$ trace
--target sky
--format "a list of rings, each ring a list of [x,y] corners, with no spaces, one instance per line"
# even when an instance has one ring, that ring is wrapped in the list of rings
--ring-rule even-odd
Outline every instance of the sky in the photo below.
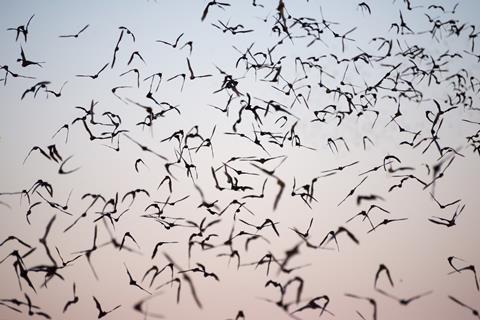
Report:
[[[13,234],[36,250],[22,260],[28,269],[52,263],[39,240],[54,217],[47,241],[56,263],[70,259],[80,256],[43,287],[43,274],[29,270],[36,292],[15,275],[13,256],[0,263],[1,299],[29,299],[53,319],[83,319],[97,316],[93,295],[99,300],[106,311],[121,305],[105,319],[153,319],[156,313],[167,319],[234,319],[240,309],[247,319],[318,319],[321,309],[292,313],[316,297],[328,295],[329,303],[321,318],[372,319],[372,308],[366,300],[350,298],[346,294],[375,298],[379,319],[472,319],[472,313],[447,297],[451,295],[474,309],[480,308],[474,277],[470,271],[453,272],[447,257],[456,256],[455,266],[480,266],[478,249],[480,153],[465,139],[478,131],[478,85],[478,45],[469,38],[480,6],[476,0],[460,1],[453,14],[430,6],[439,5],[452,12],[456,1],[411,1],[411,11],[405,1],[366,1],[372,13],[362,10],[358,1],[285,1],[288,33],[278,34],[278,1],[231,1],[223,8],[211,6],[204,21],[200,19],[208,1],[22,1],[3,1],[0,16],[0,64],[19,76],[0,81],[0,216],[0,242]],[[200,262],[221,281],[192,272],[187,273],[195,283],[202,308],[194,300],[186,282],[182,281],[180,303],[176,302],[176,286],[165,285],[171,276],[162,272],[150,287],[150,276],[140,280],[150,267],[167,265],[167,254],[179,265],[174,276]],[[438,102],[444,111],[463,91],[469,98],[441,116],[440,144],[458,151],[441,154],[433,146],[425,150],[429,140],[414,148],[400,142],[431,138],[431,118]],[[269,279],[283,284],[297,276],[304,280],[302,298],[285,312],[274,303],[279,299],[279,289],[265,285]],[[106,112],[121,118],[118,136],[91,141],[81,121],[71,123],[95,102],[95,115],[85,120],[95,136],[107,136],[112,126],[88,122],[110,123]],[[356,235],[358,246],[344,234],[338,236],[339,249],[332,242],[313,250],[292,229],[305,231],[313,218],[308,242],[319,244],[329,232],[343,226]],[[254,266],[268,252],[279,259],[298,244],[300,252],[289,261],[290,273],[280,271],[274,262],[268,275],[266,265]],[[100,201],[91,207],[84,194],[100,194],[108,201],[118,195],[117,223],[100,217],[107,210]],[[208,221],[220,220],[197,239],[209,238],[210,249],[195,244],[188,259],[189,238],[197,231],[187,220],[199,224],[204,218]],[[180,226],[169,229],[148,215],[147,207],[156,202],[169,202],[188,197],[164,208],[165,221],[177,221]],[[429,293],[405,306],[372,286],[380,263],[389,267],[394,286],[381,274],[378,287],[399,299]],[[410,174],[430,183],[434,166],[443,166],[453,159],[443,177],[427,189],[412,178],[390,191],[402,178],[397,175]],[[180,161],[167,171],[164,164],[178,160],[180,150],[177,139],[165,140],[178,130],[197,132],[201,138],[190,138]],[[234,239],[232,247],[240,253],[241,267],[237,269],[235,258],[229,262],[227,240],[233,227],[234,234],[243,231],[257,236],[246,250],[246,235]],[[406,99],[393,89],[395,75],[412,82],[412,87],[422,93],[422,99]],[[407,68],[415,64],[424,71],[432,67],[432,60],[439,64],[438,83],[410,76]],[[432,37],[429,19],[466,24],[459,37],[450,35],[446,26]],[[370,216],[375,226],[384,219],[408,219],[371,229],[367,220],[349,218],[375,204],[390,213],[373,210]],[[317,41],[293,20],[302,16],[327,26]],[[233,206],[221,215],[210,214],[200,203],[213,201],[222,210],[234,199],[245,203],[236,213]],[[27,319],[29,308],[20,305],[17,312],[0,303],[0,319]],[[345,98],[330,92],[336,89],[353,94],[357,110],[341,119],[340,110],[348,110]],[[16,250],[25,255],[30,249],[12,240],[0,246],[0,260]],[[311,184],[313,177],[318,177],[311,202],[292,195],[301,186]],[[145,105],[160,113],[167,105],[176,106],[158,117],[151,126],[138,125],[147,117]],[[435,216],[448,219],[464,205],[454,227],[448,228],[428,220]],[[34,145],[45,150],[54,144],[62,160],[47,159],[36,149],[25,159]],[[112,247],[110,232],[119,243],[127,231],[136,241],[125,240],[133,252]],[[81,251],[91,249],[95,227],[99,249],[90,255],[98,280]],[[41,88],[36,95],[24,91],[41,81],[49,81],[48,90],[62,93],[59,98]],[[376,102],[366,88],[377,83],[398,63],[401,74],[395,70],[379,85]],[[281,146],[271,141],[291,132],[301,139],[301,147],[288,140]],[[382,168],[365,176],[361,173],[383,164],[386,156],[392,156],[393,173]],[[26,41],[9,28],[25,25],[33,14]],[[397,34],[391,23],[400,23],[400,14],[413,34]],[[222,22],[251,32],[233,34],[214,27]],[[55,189],[51,198],[44,188],[30,189],[38,179],[49,182]],[[226,172],[251,190],[231,191]],[[279,237],[269,226],[259,231],[240,220],[260,226],[267,218],[275,222]],[[238,94],[222,87],[226,73],[236,80]],[[336,105],[336,111],[326,115],[326,121],[312,121],[327,105]],[[371,60],[336,62],[334,57],[348,59],[367,51]],[[381,39],[392,40],[392,55],[385,58],[386,47],[379,48]],[[22,67],[18,60],[23,49],[27,59],[42,64]],[[79,301],[63,313],[63,306],[72,299],[74,282]],[[149,194],[138,193],[133,202],[122,196],[135,189],[145,189]],[[281,80],[273,83],[274,71],[263,66],[281,66]],[[151,258],[155,245],[162,240],[176,242],[161,247],[156,257]],[[279,189],[277,177],[286,185],[277,206],[273,205]],[[134,310],[134,304],[147,297],[144,315]],[[269,101],[282,105],[284,111],[264,111]],[[285,293],[284,302],[295,301],[294,284]],[[401,55],[408,48],[420,48],[423,56]],[[464,74],[470,84],[456,85],[455,74]],[[309,60],[319,65],[303,70],[297,62]],[[204,78],[189,79],[188,60],[195,75],[212,75]],[[142,288],[130,286],[126,267]],[[68,206],[63,212],[49,205],[46,200]],[[88,207],[87,214],[73,228],[66,230]],[[159,183],[170,175],[173,191]],[[356,202],[358,196],[378,195],[377,199]],[[244,106],[258,107],[260,121]],[[219,184],[226,189],[217,189],[211,172],[216,169]],[[161,72],[161,82],[153,81],[143,79]],[[73,172],[60,175],[58,167],[67,159],[64,168]],[[77,38],[58,37],[75,33],[89,25]],[[143,57],[127,64],[132,53],[136,51]],[[159,155],[141,150],[133,140],[146,146]],[[30,202],[16,193],[29,189]],[[342,137],[348,148],[338,139],[334,148],[327,140]],[[261,165],[252,158],[275,158]],[[432,193],[441,204],[456,203],[442,209],[432,198]],[[96,74],[106,64],[97,79],[77,76]],[[112,67],[113,51],[120,37],[115,63]],[[330,176],[328,170],[352,164]],[[251,163],[275,172],[272,177]],[[346,40],[343,49],[341,36],[353,29]],[[176,48],[157,40],[173,43],[181,35]],[[220,111],[231,97],[228,113]],[[186,73],[183,89],[181,79],[173,76]],[[192,52],[182,45],[192,40]],[[263,198],[242,198],[261,194],[265,185]],[[238,59],[249,49],[247,61]],[[68,140],[65,130],[56,131],[68,123]],[[341,202],[357,184],[354,194]],[[151,92],[159,104],[145,96]],[[257,133],[262,146],[253,143]],[[286,93],[291,82],[295,92]],[[460,56],[439,58],[445,53]],[[134,37],[119,27],[129,28]],[[187,164],[194,165],[189,176]],[[134,71],[139,70],[139,84]]]

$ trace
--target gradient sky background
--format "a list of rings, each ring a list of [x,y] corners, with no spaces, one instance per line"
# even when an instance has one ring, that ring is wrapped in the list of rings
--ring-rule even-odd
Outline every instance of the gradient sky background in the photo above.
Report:
[[[193,229],[177,228],[167,231],[159,224],[141,216],[152,201],[166,201],[167,188],[156,189],[165,174],[164,161],[142,152],[125,137],[120,138],[120,153],[105,147],[102,141],[90,141],[81,125],[72,126],[68,143],[64,144],[64,133],[51,137],[62,125],[81,115],[76,106],[88,106],[92,100],[98,101],[97,112],[111,111],[120,115],[129,134],[171,160],[175,158],[175,143],[158,142],[180,128],[186,131],[198,124],[200,134],[208,137],[216,125],[212,141],[215,157],[205,148],[193,154],[199,177],[196,181],[209,201],[218,200],[221,208],[242,194],[216,191],[209,167],[218,167],[233,156],[267,156],[262,150],[241,138],[222,134],[230,131],[242,98],[233,101],[229,117],[208,105],[223,106],[228,97],[224,92],[213,94],[224,81],[216,66],[240,79],[239,90],[255,97],[291,105],[293,99],[279,93],[242,66],[234,67],[239,54],[232,46],[244,50],[254,42],[253,51],[265,51],[280,40],[271,30],[278,2],[262,0],[263,8],[252,6],[250,1],[233,1],[226,10],[212,8],[204,23],[199,20],[207,1],[3,1],[0,16],[0,65],[8,65],[13,72],[37,78],[33,80],[8,77],[7,86],[0,86],[0,193],[27,189],[40,178],[54,185],[54,201],[64,203],[70,192],[69,217],[43,204],[35,208],[29,225],[24,217],[29,205],[17,196],[2,195],[0,207],[0,241],[13,234],[39,249],[25,260],[29,267],[49,261],[38,241],[54,213],[57,217],[48,239],[50,248],[58,247],[65,259],[74,258],[74,252],[90,248],[98,204],[72,231],[62,232],[89,204],[80,197],[87,192],[103,194],[107,199],[140,187],[150,191],[151,200],[141,195],[115,227],[115,235],[118,240],[129,230],[140,245],[140,255],[105,247],[92,254],[92,261],[101,280],[96,281],[84,257],[62,272],[66,281],[52,280],[46,288],[40,288],[42,276],[32,274],[38,293],[25,289],[32,301],[56,319],[91,319],[97,315],[91,295],[98,297],[105,309],[122,305],[106,319],[144,319],[132,306],[146,294],[128,284],[124,262],[138,281],[150,266],[168,263],[162,255],[149,259],[157,241],[179,241],[163,249],[186,269],[187,265],[187,240]],[[430,178],[423,164],[435,165],[439,153],[399,146],[400,141],[412,138],[393,125],[385,126],[397,108],[390,100],[379,100],[375,108],[382,114],[372,129],[373,116],[347,118],[338,128],[335,120],[325,123],[312,123],[313,111],[337,102],[318,88],[319,76],[312,70],[302,83],[313,85],[308,109],[298,104],[291,111],[300,119],[297,128],[303,144],[316,149],[268,146],[272,156],[285,155],[289,157],[275,173],[287,184],[278,209],[272,212],[272,204],[278,188],[274,180],[268,179],[263,199],[250,199],[246,205],[256,216],[243,210],[237,217],[259,224],[267,217],[278,222],[279,238],[270,229],[261,232],[271,243],[258,241],[245,253],[242,239],[236,245],[241,252],[242,263],[255,262],[268,252],[280,257],[300,241],[290,227],[304,230],[313,216],[311,241],[318,244],[327,232],[344,225],[360,239],[359,247],[340,235],[340,250],[313,250],[303,247],[290,266],[309,265],[289,275],[277,275],[275,266],[268,277],[264,266],[237,268],[219,253],[229,252],[226,247],[203,251],[197,246],[193,249],[192,262],[201,262],[220,277],[220,282],[192,274],[204,307],[197,308],[184,282],[181,303],[175,304],[175,288],[166,287],[148,303],[148,311],[162,314],[169,319],[232,319],[241,308],[249,319],[289,319],[286,313],[261,298],[278,300],[278,289],[263,287],[268,278],[283,282],[299,274],[305,281],[303,300],[326,294],[332,299],[328,307],[338,319],[359,319],[356,309],[371,320],[370,304],[344,296],[346,292],[375,298],[378,304],[378,319],[472,319],[471,314],[448,299],[451,294],[474,308],[480,308],[479,296],[470,273],[447,275],[451,270],[446,258],[453,255],[480,267],[479,199],[480,161],[464,138],[477,132],[478,126],[461,120],[480,121],[479,112],[461,107],[447,114],[440,134],[442,144],[458,148],[465,157],[456,157],[446,174],[437,184],[435,194],[443,204],[459,199],[466,206],[453,229],[429,223],[431,216],[451,217],[456,206],[441,210],[422,187],[409,179],[402,188],[388,193],[388,189],[400,180],[381,170],[367,179],[357,194],[380,194],[385,200],[374,202],[391,212],[389,218],[409,218],[405,222],[393,223],[368,234],[368,223],[355,220],[345,225],[347,219],[370,205],[357,206],[353,197],[340,206],[336,206],[361,179],[358,174],[382,163],[388,153],[401,158],[402,165],[415,167],[414,174],[429,182]],[[427,33],[400,37],[388,29],[393,21],[398,22],[400,9],[408,25],[418,32],[429,29],[426,13],[429,1],[411,1],[423,7],[408,12],[404,1],[368,1],[373,15],[360,12],[355,1],[285,1],[286,8],[294,17],[306,16],[338,22],[335,28],[341,34],[357,26],[343,54],[339,41],[327,36],[308,48],[306,39],[285,40],[274,57],[286,56],[281,75],[290,81],[303,76],[295,67],[294,58],[331,54],[350,57],[362,50],[374,53],[378,45],[369,41],[378,35],[398,39],[402,46],[418,44],[435,57],[449,50],[463,55],[449,64],[451,74],[464,67],[473,76],[480,77],[477,59],[463,52],[470,49],[467,31],[459,39],[445,36],[437,41]],[[138,49],[147,63],[134,61],[143,78],[160,71],[165,76],[155,98],[180,106],[181,115],[172,112],[156,122],[151,131],[135,125],[145,117],[143,109],[121,101],[109,91],[117,85],[133,86],[118,92],[120,96],[151,105],[144,97],[150,85],[146,80],[137,89],[134,74],[119,76],[132,67],[126,64],[131,53]],[[400,124],[412,131],[430,131],[424,112],[436,108],[430,98],[443,102],[452,89],[446,80],[437,86],[418,85],[426,100],[418,104],[403,100]],[[165,210],[167,215],[191,220],[214,219],[204,210],[196,209],[202,199],[181,167],[172,168],[175,177],[172,200],[190,195],[189,199]],[[434,290],[431,294],[405,307],[373,290],[373,276],[382,262],[389,267],[396,287],[390,289],[385,278],[380,279],[384,288],[400,298]],[[360,164],[318,181],[311,210],[297,197],[290,197],[294,179],[298,185],[307,184],[323,171],[358,160]],[[73,155],[69,166],[82,168],[71,175],[58,175],[58,165],[35,153],[22,165],[31,146],[47,146],[55,143],[64,158]],[[0,265],[0,298],[25,299],[15,276],[11,258]],[[389,70],[376,64],[359,66],[359,74],[350,67],[345,79],[359,86],[374,83]],[[135,43],[124,33],[115,67],[108,67],[97,80],[74,77],[78,74],[93,74],[110,61],[121,27],[126,25],[136,36]],[[469,25],[477,23],[480,1],[461,1],[454,18]],[[23,92],[41,79],[51,81],[49,88],[56,91],[67,81],[60,99],[41,93],[19,100]],[[346,68],[328,57],[319,61],[332,78],[323,77],[328,86],[337,87]],[[164,81],[176,74],[187,71],[186,56],[191,60],[195,73],[215,76],[186,82],[182,92],[179,80]],[[211,26],[219,19],[241,24],[255,32],[232,36]],[[220,236],[211,242],[218,245],[227,239],[234,220],[231,211],[211,231]],[[193,52],[171,48],[154,40],[172,41],[183,32],[182,42],[193,40]],[[33,13],[27,44],[6,28],[24,24]],[[343,135],[350,147],[349,153],[339,145],[339,153],[331,153],[326,139]],[[23,69],[17,62],[21,45],[30,60],[45,62],[42,68],[31,66]],[[260,193],[265,176],[261,174],[240,180]],[[72,296],[72,282],[76,282],[80,301],[62,315],[63,306]],[[0,319],[22,319],[27,317],[0,306]],[[88,23],[90,27],[76,39],[60,39],[58,35],[75,33]],[[0,260],[19,246],[9,242],[0,248]],[[98,223],[100,245],[110,240],[103,224]],[[298,313],[301,319],[317,319],[319,310]],[[376,144],[363,150],[361,136],[368,135]],[[134,162],[141,157],[147,166],[135,173]],[[250,116],[240,130],[250,133],[253,120]],[[152,289],[170,279],[164,273],[156,281]],[[243,163],[238,169],[257,173],[252,166]],[[435,1],[451,10],[455,1]],[[237,222],[235,230],[256,231]],[[264,130],[276,128],[270,118]],[[389,62],[405,62],[405,58],[393,57]],[[372,216],[377,223],[383,219],[382,213]],[[432,16],[440,16],[440,11],[430,10]],[[295,299],[291,289],[286,300]],[[472,104],[478,108],[478,95]],[[321,318],[334,318],[326,313]]]

